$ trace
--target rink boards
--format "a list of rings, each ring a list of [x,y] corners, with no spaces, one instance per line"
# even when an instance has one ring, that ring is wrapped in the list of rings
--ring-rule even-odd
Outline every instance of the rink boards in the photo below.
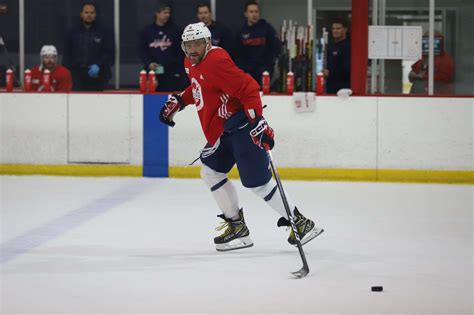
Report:
[[[474,183],[472,138],[473,134],[474,98],[384,97],[353,97],[346,99],[328,96],[317,97],[314,112],[296,113],[291,96],[265,96],[262,101],[269,106],[263,112],[275,131],[276,137],[274,156],[284,178],[291,179],[318,180],[406,181],[421,182]],[[0,174],[57,174],[61,175],[191,177],[199,177],[199,166],[187,167],[198,155],[205,142],[195,108],[190,106],[175,116],[176,128],[169,128],[159,123],[158,112],[168,95],[112,94],[68,94],[0,93],[1,131]],[[238,176],[235,170],[231,176]]]

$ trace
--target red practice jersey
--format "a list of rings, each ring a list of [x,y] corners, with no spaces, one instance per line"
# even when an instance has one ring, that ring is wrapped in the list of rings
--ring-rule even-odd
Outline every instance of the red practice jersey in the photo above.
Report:
[[[72,89],[72,80],[70,71],[62,65],[56,65],[53,69],[50,74],[50,79],[52,91],[61,92],[70,92]],[[32,91],[41,91],[44,89],[43,82],[43,72],[39,65],[31,70],[32,84]]]
[[[236,66],[226,51],[218,47],[213,47],[206,56],[197,65],[192,65],[189,59],[185,57],[185,69],[191,84],[182,93],[182,97],[186,105],[193,104],[196,106],[203,131],[208,143],[214,145],[224,130],[224,122],[237,112],[243,109],[250,120],[262,115],[262,105],[259,91],[260,87],[254,79]]]

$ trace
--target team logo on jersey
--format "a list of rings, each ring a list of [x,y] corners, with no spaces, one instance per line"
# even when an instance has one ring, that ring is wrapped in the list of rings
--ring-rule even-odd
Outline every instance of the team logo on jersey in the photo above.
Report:
[[[202,94],[202,90],[201,86],[198,81],[194,78],[192,78],[191,81],[192,92],[193,98],[194,99],[197,111],[200,111],[204,106],[204,102]]]
[[[101,43],[102,39],[103,38],[95,37],[93,38],[96,43],[99,44]]]
[[[168,35],[164,35],[161,39],[154,39],[154,41],[149,44],[149,47],[152,48],[160,48],[162,52],[163,51],[164,51],[172,45],[172,44],[171,40],[166,36]]]
[[[224,94],[220,96],[221,105],[220,106],[218,109],[218,116],[222,118],[227,119],[231,117],[233,113],[229,111],[228,112],[227,105],[229,99],[229,95],[225,94]]]

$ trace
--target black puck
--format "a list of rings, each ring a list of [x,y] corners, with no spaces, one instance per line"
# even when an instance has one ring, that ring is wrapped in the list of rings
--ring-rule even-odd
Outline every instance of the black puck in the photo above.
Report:
[[[372,286],[371,289],[372,292],[379,292],[383,291],[383,287],[381,286]]]

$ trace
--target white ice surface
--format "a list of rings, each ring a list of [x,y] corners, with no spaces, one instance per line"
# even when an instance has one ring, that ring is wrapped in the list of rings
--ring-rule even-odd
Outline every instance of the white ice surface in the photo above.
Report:
[[[472,262],[473,240],[473,185],[435,185],[285,181],[284,185],[303,214],[314,219],[325,228],[325,233],[304,247],[311,270],[307,278],[295,281],[289,273],[302,267],[298,252],[286,242],[288,232],[276,226],[278,215],[255,196],[235,181],[255,247],[238,251],[222,253],[215,251],[213,242],[218,212],[210,193],[200,180],[123,178],[12,177],[4,175],[1,179],[1,291],[0,314],[31,313],[212,313],[217,314],[234,313],[401,314],[473,314],[473,269]],[[380,293],[369,291],[372,285],[383,285],[384,291]]]

